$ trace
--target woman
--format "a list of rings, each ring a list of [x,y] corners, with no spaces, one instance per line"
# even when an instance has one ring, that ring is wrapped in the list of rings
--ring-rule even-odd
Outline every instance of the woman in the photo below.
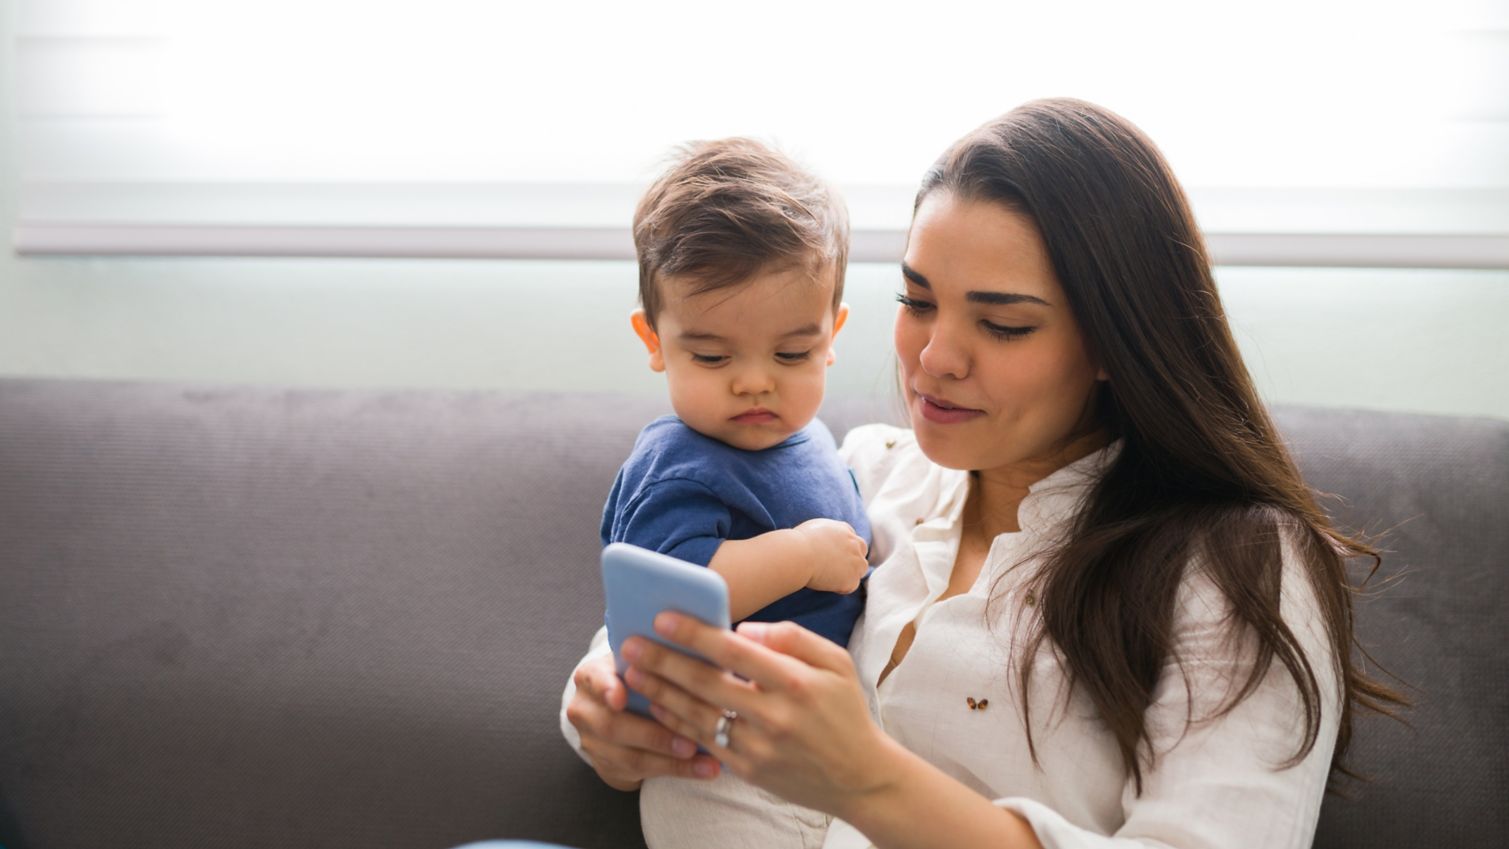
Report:
[[[1301,847],[1311,843],[1324,788],[1347,750],[1354,708],[1384,709],[1397,699],[1352,663],[1352,611],[1344,559],[1376,551],[1335,531],[1301,480],[1240,362],[1187,201],[1157,150],[1134,126],[1104,109],[1070,99],[1030,102],[960,140],[923,177],[903,265],[895,343],[913,430],[860,427],[844,443],[868,506],[880,559],[848,653],[792,625],[746,625],[729,634],[668,614],[656,622],[666,636],[717,661],[725,674],[643,641],[630,641],[628,683],[649,696],[665,729],[621,712],[624,694],[608,660],[590,659],[577,669],[566,712],[598,774],[620,789],[651,775],[708,776],[717,765],[777,796],[836,817],[824,846]]]

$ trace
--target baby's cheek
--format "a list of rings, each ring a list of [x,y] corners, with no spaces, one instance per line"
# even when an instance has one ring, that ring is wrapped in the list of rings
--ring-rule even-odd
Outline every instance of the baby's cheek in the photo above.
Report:
[[[821,373],[807,377],[796,389],[798,402],[808,416],[815,416],[823,400],[825,387],[825,376]]]

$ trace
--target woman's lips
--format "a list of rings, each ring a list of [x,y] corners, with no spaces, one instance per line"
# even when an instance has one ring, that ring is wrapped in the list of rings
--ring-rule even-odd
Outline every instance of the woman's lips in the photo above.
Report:
[[[764,424],[776,421],[779,417],[774,413],[768,410],[762,409],[754,409],[733,417],[732,421],[742,424]]]
[[[941,424],[952,424],[966,422],[984,415],[983,410],[955,406],[941,399],[936,399],[921,393],[916,393],[917,402],[923,417],[929,421]]]

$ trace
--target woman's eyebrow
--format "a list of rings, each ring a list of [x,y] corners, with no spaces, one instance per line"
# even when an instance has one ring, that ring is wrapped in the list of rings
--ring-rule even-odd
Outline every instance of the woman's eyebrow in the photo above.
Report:
[[[925,289],[931,289],[930,284],[926,278],[903,261],[901,265],[903,276],[916,285]]]
[[[1002,306],[1023,303],[1031,303],[1046,306],[1052,306],[1048,302],[1035,296],[1025,294],[994,291],[968,291],[964,297],[968,302]],[[902,274],[912,283],[924,289],[932,290],[928,279],[902,261]]]
[[[1023,294],[991,291],[971,291],[966,294],[966,301],[991,305],[1009,305],[1021,303],[1028,303],[1051,306],[1048,302],[1035,296]]]

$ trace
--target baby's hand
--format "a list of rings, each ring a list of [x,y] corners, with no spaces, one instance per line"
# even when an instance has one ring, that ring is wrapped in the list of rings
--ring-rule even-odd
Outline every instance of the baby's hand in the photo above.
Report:
[[[857,589],[868,568],[866,543],[846,522],[820,518],[807,521],[794,528],[808,543],[811,553],[811,576],[806,587],[816,590],[848,594]]]

